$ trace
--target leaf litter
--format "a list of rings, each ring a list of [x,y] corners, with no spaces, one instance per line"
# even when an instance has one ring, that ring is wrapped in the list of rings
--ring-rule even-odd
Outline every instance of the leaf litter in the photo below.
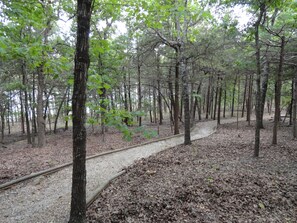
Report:
[[[194,142],[189,146],[178,146],[145,159],[140,160],[126,169],[127,173],[118,178],[107,188],[103,192],[88,210],[88,222],[116,222],[198,222],[267,222],[292,223],[297,222],[297,141],[292,140],[290,127],[280,126],[278,145],[271,145],[272,137],[272,123],[265,123],[265,129],[261,130],[261,146],[259,158],[253,158],[254,127],[242,122],[238,130],[236,123],[223,125],[219,127],[217,132],[209,137]]]

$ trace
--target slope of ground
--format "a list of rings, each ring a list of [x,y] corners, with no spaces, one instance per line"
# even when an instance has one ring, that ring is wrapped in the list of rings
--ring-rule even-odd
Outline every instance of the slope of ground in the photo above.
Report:
[[[260,158],[256,159],[252,157],[254,131],[253,127],[247,127],[243,121],[238,130],[235,123],[221,126],[217,132],[211,136],[194,142],[191,146],[179,146],[160,153],[147,159],[143,159],[127,169],[127,173],[119,178],[110,186],[102,194],[88,210],[88,218],[89,222],[177,222],[265,222],[286,222],[290,223],[297,222],[297,141],[291,140],[291,127],[280,127],[278,146],[271,145],[272,131],[272,123],[266,123],[266,129],[261,131],[261,145]]]

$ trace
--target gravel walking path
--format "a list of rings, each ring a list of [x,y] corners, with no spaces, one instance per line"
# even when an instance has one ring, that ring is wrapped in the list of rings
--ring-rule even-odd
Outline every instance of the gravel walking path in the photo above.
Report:
[[[22,183],[7,190],[0,192],[0,201],[1,205],[0,212],[0,222],[4,223],[19,222],[25,223],[30,222],[56,222],[67,222],[69,215],[71,191],[71,178],[72,166],[49,176],[44,176]],[[183,143],[184,139],[183,135],[167,138],[164,140],[155,142],[144,145],[137,146],[131,149],[118,152],[92,159],[87,161],[87,198],[93,195],[97,188],[101,186],[125,167],[130,166],[136,159],[144,158],[161,151]],[[200,122],[192,131],[191,137],[193,141],[208,136],[216,131],[216,121]],[[236,122],[235,119],[222,120],[222,123]]]

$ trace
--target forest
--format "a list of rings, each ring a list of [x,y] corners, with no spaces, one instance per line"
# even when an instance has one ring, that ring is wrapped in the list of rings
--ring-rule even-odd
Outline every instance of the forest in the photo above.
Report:
[[[134,142],[136,137],[140,137],[139,143],[156,138],[182,134],[184,146],[192,146],[191,131],[198,123],[213,121],[220,126],[223,119],[232,118],[238,123],[232,127],[239,129],[244,125],[252,138],[249,154],[254,159],[265,156],[266,140],[261,134],[270,134],[269,145],[277,146],[285,138],[295,144],[297,137],[297,2],[293,0],[212,0],[81,0],[0,0],[0,7],[0,140],[2,159],[11,159],[4,156],[6,148],[19,142],[28,150],[47,155],[43,150],[54,141],[56,147],[63,149],[62,142],[65,132],[69,132],[73,145],[73,164],[71,209],[69,222],[85,222],[87,213],[86,194],[86,155],[92,155],[99,152],[88,153],[86,146],[91,137],[97,137],[97,145],[107,145],[111,133],[119,132],[120,147],[126,146],[126,142]],[[0,183],[5,183],[29,172],[14,176],[3,167]],[[179,222],[182,218],[170,219],[169,215],[166,219],[143,219],[138,222]],[[71,161],[65,160],[35,168],[33,172]],[[274,222],[294,222],[295,214],[280,220]],[[130,222],[117,215],[116,219],[101,222]],[[204,222],[225,222],[226,218],[221,217]],[[244,139],[245,130],[236,134]],[[297,205],[295,192],[292,203]],[[264,209],[264,204],[260,203],[260,208]],[[284,135],[283,126],[287,127]]]

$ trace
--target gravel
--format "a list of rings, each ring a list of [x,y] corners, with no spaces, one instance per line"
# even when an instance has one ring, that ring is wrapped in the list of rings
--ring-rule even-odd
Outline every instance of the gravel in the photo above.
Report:
[[[71,176],[72,168],[69,167],[51,175],[39,177],[17,185],[7,190],[0,192],[0,200],[1,204],[0,217],[0,222],[4,223],[19,222],[67,222],[69,215],[71,191]],[[90,197],[98,187],[124,168],[132,164],[138,159],[147,157],[166,149],[183,143],[183,135],[169,138],[164,140],[136,147],[131,149],[111,154],[93,159],[87,162],[87,197]],[[196,139],[208,136],[216,130],[216,121],[198,123],[192,132],[192,139]],[[224,120],[223,123],[230,122],[234,122],[235,120]]]

